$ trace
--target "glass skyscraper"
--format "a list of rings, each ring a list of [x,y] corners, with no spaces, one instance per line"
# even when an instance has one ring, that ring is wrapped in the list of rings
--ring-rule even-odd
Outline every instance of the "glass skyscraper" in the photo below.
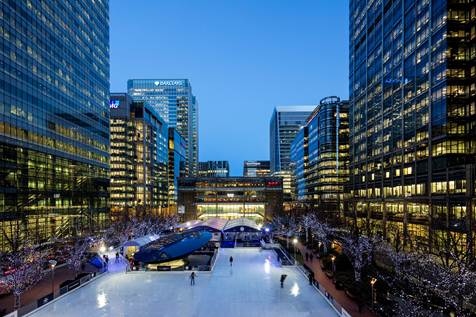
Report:
[[[476,230],[475,207],[476,97],[476,7],[474,1],[456,0],[384,0],[378,1],[350,0],[350,73],[351,181],[352,207],[348,215],[351,222],[364,233],[381,235],[397,245],[402,241],[405,248],[438,253],[443,249],[447,252],[474,252],[474,234]]]
[[[258,161],[253,161],[245,160],[243,166],[243,176],[248,177],[260,177],[269,176],[270,174],[270,162],[269,160],[265,161],[262,160]]]
[[[168,160],[168,192],[169,200],[168,205],[170,213],[177,213],[178,185],[178,177],[185,177],[186,150],[186,146],[185,141],[182,136],[178,133],[176,129],[169,127],[168,134],[168,149],[169,153]]]
[[[270,123],[270,165],[272,172],[289,171],[290,157],[290,146],[300,128],[305,124],[308,117],[312,112],[316,106],[282,106],[274,108]]]
[[[0,251],[13,248],[18,238],[40,243],[52,236],[62,237],[97,229],[104,225],[108,215],[109,113],[108,99],[109,89],[109,33],[108,0],[50,1],[9,1],[0,3],[0,226]]]
[[[349,164],[349,140],[348,101],[342,101],[337,97],[327,97],[322,99],[308,119],[306,124],[297,134],[291,145],[291,158],[293,169],[297,201],[303,203],[313,211],[316,211],[329,220],[337,220],[343,215],[344,205],[348,198]]]
[[[168,213],[168,158],[169,154],[168,145],[168,126],[153,108],[140,102],[132,102],[126,93],[112,94],[110,98],[111,116],[111,199],[111,215],[114,219],[121,218],[136,217],[140,218],[161,215]]]
[[[229,166],[229,162],[227,161],[207,161],[203,162],[199,162],[198,173],[197,172],[198,177],[229,177],[230,168]]]
[[[188,79],[132,79],[127,82],[128,92],[134,101],[140,101],[156,110],[163,119],[167,122],[169,126],[175,128],[182,136],[186,142],[187,150],[187,162],[186,167],[188,175],[193,175],[197,172],[198,162],[198,104],[196,99],[192,92],[192,88]]]

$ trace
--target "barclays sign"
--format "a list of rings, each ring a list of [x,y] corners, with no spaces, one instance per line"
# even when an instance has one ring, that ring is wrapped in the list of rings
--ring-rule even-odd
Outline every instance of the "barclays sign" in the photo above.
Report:
[[[183,80],[158,80],[160,81],[155,81],[154,84],[156,86],[183,86],[185,85],[185,81]]]

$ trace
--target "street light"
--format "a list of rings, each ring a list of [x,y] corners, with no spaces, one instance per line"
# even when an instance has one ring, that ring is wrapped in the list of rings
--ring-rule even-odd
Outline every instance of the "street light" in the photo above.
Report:
[[[335,265],[335,261],[336,257],[333,255],[331,258],[332,264],[332,269],[334,275],[336,270]]]
[[[54,297],[54,273],[55,267],[57,263],[57,261],[53,259],[51,260],[48,261],[48,262],[51,268],[52,274],[52,289],[53,299]]]
[[[377,281],[377,279],[376,278],[372,278],[370,281],[371,287],[371,306],[373,311],[374,307],[375,297],[375,292],[374,285]]]
[[[298,243],[298,239],[296,238],[295,237],[292,241],[294,248],[294,258],[296,262],[296,244]]]

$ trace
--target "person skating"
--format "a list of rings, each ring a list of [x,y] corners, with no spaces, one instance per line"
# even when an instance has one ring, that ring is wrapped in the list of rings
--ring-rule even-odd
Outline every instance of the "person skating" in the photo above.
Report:
[[[309,281],[309,285],[313,285],[314,279],[314,272],[310,272],[308,276]]]
[[[282,289],[284,285],[284,282],[287,276],[286,274],[282,274],[280,280],[280,284]]]
[[[192,272],[190,276],[190,284],[191,286],[195,285],[195,278],[196,276],[195,272]]]
[[[119,252],[116,252],[115,257],[115,263],[118,263],[119,261]]]
[[[231,255],[229,259],[230,265],[231,267],[233,264],[233,258]]]

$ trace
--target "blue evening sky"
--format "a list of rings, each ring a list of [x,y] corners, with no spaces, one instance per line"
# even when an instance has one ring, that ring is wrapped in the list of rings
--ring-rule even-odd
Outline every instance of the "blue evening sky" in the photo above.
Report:
[[[243,160],[269,159],[269,121],[274,107],[280,105],[315,104],[323,97],[333,95],[348,98],[348,0],[132,0],[110,0],[111,76],[111,92],[126,91],[126,80],[132,78],[187,78],[191,80],[193,91],[199,102],[199,160],[230,160],[232,175],[242,175]]]

